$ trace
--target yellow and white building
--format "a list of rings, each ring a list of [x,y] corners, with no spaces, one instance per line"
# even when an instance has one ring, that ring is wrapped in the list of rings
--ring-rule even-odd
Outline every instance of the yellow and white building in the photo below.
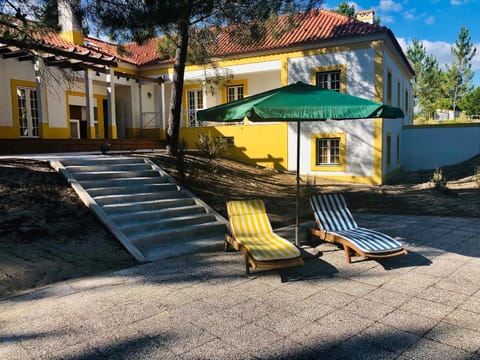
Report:
[[[294,170],[296,166],[296,126],[287,123],[253,124],[246,121],[236,124],[198,123],[195,111],[299,81],[309,83],[403,108],[405,115],[404,119],[374,119],[320,122],[302,125],[300,173],[380,185],[388,175],[402,165],[400,151],[402,126],[413,124],[413,99],[410,81],[414,73],[392,32],[388,28],[369,23],[367,14],[362,13],[362,21],[324,10],[315,10],[297,19],[296,26],[278,37],[268,37],[261,42],[242,45],[231,39],[226,31],[219,34],[214,66],[186,66],[183,98],[182,126],[179,134],[191,147],[195,146],[200,132],[229,139],[229,156],[240,161],[286,170]],[[0,39],[0,138],[55,138],[118,139],[165,138],[172,84],[173,60],[165,60],[157,54],[156,38],[144,44],[123,44],[124,51],[119,53],[116,45],[81,36],[74,26],[68,31],[45,39],[46,47],[35,51],[18,48]],[[63,21],[71,19],[67,12]]]

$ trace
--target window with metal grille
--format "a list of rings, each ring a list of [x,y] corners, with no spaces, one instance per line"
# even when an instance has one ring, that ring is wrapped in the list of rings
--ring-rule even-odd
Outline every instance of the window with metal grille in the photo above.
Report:
[[[244,86],[242,85],[234,85],[230,86],[227,86],[226,91],[227,89],[227,102],[230,102],[241,99],[244,97]]]
[[[408,115],[409,109],[409,94],[407,89],[405,92],[405,101],[404,105],[405,105],[404,109],[405,111],[405,115],[408,116],[409,114]]]
[[[341,138],[320,138],[316,140],[316,165],[341,165],[341,146],[340,148]]]
[[[391,135],[389,133],[386,138],[386,163],[387,167],[390,167],[391,165],[392,147]]]
[[[197,111],[203,108],[203,90],[187,90],[187,103],[188,107],[187,112],[187,121],[188,127],[193,127],[200,126],[200,122],[197,121]]]
[[[392,75],[389,71],[387,74],[387,103],[388,105],[392,105]]]
[[[315,85],[318,87],[328,89],[335,91],[340,92],[341,82],[341,71],[339,70],[334,70],[336,71],[331,71],[317,72],[316,74],[315,81],[316,81]]]
[[[401,135],[397,134],[396,143],[396,164],[398,165],[400,162],[400,136]]]
[[[401,86],[399,80],[397,83],[397,107],[400,107],[401,101]]]

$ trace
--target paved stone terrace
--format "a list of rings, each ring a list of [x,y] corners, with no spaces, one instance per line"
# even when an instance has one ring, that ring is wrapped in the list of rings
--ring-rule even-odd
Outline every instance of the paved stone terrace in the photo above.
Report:
[[[222,244],[197,254],[154,262],[113,273],[63,282],[0,300],[0,359],[480,359],[480,219],[370,215],[356,215],[360,225],[386,232],[401,239],[410,251],[409,255],[382,261],[362,261],[347,265],[342,251],[328,243],[307,250],[304,267],[245,275],[243,256],[236,252],[223,253]]]

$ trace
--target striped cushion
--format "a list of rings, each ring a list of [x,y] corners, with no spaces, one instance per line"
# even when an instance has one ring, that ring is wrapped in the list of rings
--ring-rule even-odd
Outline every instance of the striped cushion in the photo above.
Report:
[[[372,230],[358,227],[354,229],[334,231],[328,233],[338,235],[349,241],[355,245],[361,250],[366,253],[380,253],[398,250],[402,249],[402,244],[391,237],[385,234]]]
[[[388,235],[368,229],[358,227],[352,215],[347,207],[344,197],[340,194],[328,194],[326,195],[316,195],[311,197],[310,200],[314,213],[315,219],[320,229],[332,234],[340,236],[351,242],[361,250],[366,253],[378,253],[392,251],[401,249],[403,245]]]
[[[357,227],[357,225],[352,215],[347,207],[344,197],[340,194],[328,194],[326,195],[315,195],[310,198],[311,203],[317,223],[320,225],[322,230],[331,231],[353,229]]]
[[[262,200],[251,200],[247,201],[233,201],[227,202],[227,209],[229,217],[231,230],[237,242],[241,243],[248,251],[255,260],[265,261],[289,259],[299,257],[300,253],[297,247],[287,240],[274,233],[266,213],[265,206]]]

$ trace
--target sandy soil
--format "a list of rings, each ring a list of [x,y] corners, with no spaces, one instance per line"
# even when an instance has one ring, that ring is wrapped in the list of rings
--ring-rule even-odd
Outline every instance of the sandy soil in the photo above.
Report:
[[[79,199],[73,189],[69,187],[65,180],[45,163],[27,160],[0,160],[0,297],[19,290],[26,289],[51,283],[60,280],[128,267],[136,263],[134,259],[106,229]]]
[[[310,220],[312,216],[308,200],[309,196],[316,193],[327,193],[340,192],[344,194],[351,210],[358,212],[394,214],[454,216],[465,217],[480,217],[480,176],[473,176],[475,170],[480,164],[480,155],[469,162],[443,169],[447,179],[453,179],[447,182],[447,190],[438,192],[430,181],[433,171],[427,171],[405,174],[391,180],[392,184],[377,186],[330,181],[326,179],[302,177],[300,204],[301,220]],[[160,155],[152,159],[174,176],[179,182],[184,184],[224,216],[226,216],[225,200],[259,198],[264,199],[274,228],[295,223],[295,206],[296,182],[294,174],[287,172],[275,172],[270,169],[258,168],[223,159],[209,161],[196,156],[186,156],[183,166],[179,167],[177,161],[165,155]]]
[[[30,160],[0,160],[0,297],[23,290],[65,279],[95,274],[136,265],[136,262],[83,204],[61,176],[44,163]],[[480,217],[480,182],[473,174],[480,161],[478,157],[470,162],[446,170],[447,178],[453,179],[448,184],[449,191],[439,192],[427,181],[433,172],[409,174],[396,180],[396,185],[372,186],[332,182],[319,179],[302,179],[301,220],[311,219],[311,214],[307,201],[309,195],[316,192],[344,192],[351,209],[358,212]],[[216,160],[210,161],[191,155],[186,156],[181,168],[173,158],[158,155],[152,159],[163,167],[186,186],[225,216],[225,201],[233,199],[260,198],[265,200],[271,221],[274,227],[292,224],[295,218],[295,176],[290,173],[281,173],[266,169],[251,167],[227,160]]]

